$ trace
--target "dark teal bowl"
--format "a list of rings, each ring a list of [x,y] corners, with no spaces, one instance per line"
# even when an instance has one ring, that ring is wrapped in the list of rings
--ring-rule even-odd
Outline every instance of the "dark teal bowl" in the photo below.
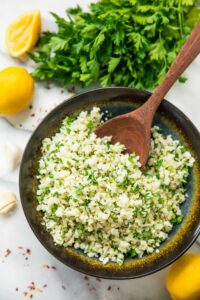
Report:
[[[190,173],[189,179],[186,185],[186,189],[189,196],[183,204],[181,208],[184,216],[184,220],[181,225],[176,225],[170,233],[168,239],[161,245],[160,252],[145,256],[139,259],[127,257],[124,264],[120,266],[115,263],[109,263],[104,265],[96,259],[88,258],[82,251],[76,250],[72,247],[66,248],[55,245],[50,235],[41,224],[42,214],[36,211],[36,207],[37,203],[36,198],[37,181],[36,177],[38,165],[38,161],[41,155],[40,149],[42,140],[46,137],[51,137],[59,128],[63,119],[67,115],[75,115],[84,110],[88,110],[95,106],[99,106],[103,111],[107,110],[113,113],[113,117],[130,111],[147,100],[150,95],[149,92],[126,88],[114,88],[97,89],[78,95],[64,102],[49,113],[34,132],[28,143],[23,156],[20,172],[20,192],[23,209],[29,224],[38,239],[49,252],[69,267],[89,275],[106,278],[117,279],[126,279],[139,277],[147,275],[157,271],[169,265],[185,252],[192,244],[200,233],[200,135],[198,131],[188,118],[177,108],[166,100],[162,102],[155,117],[154,123],[163,129],[164,134],[170,134],[175,138],[180,140],[191,152],[196,161]]]

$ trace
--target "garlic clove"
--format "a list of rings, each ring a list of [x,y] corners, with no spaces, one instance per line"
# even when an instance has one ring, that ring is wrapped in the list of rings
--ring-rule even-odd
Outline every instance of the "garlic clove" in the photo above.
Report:
[[[14,193],[10,192],[5,192],[0,194],[0,214],[8,214],[15,208],[17,203],[16,196]]]
[[[22,150],[18,145],[11,143],[7,143],[0,145],[0,175],[4,175],[16,169],[20,163],[22,155]]]
[[[11,168],[14,169],[19,165],[21,158],[22,152],[21,148],[17,145],[16,144],[7,143],[4,145],[4,149],[5,159],[6,157],[7,161],[10,161]]]

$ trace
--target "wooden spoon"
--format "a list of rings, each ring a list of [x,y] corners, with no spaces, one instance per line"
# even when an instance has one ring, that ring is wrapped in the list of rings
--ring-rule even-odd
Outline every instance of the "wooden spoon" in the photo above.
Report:
[[[128,153],[136,153],[140,158],[142,168],[146,163],[148,158],[150,146],[151,130],[152,123],[154,115],[163,98],[175,82],[200,52],[200,22],[199,20],[196,26],[181,49],[178,55],[169,70],[160,84],[155,90],[148,100],[139,108],[131,112],[111,119],[96,129],[96,135],[99,137],[108,136],[112,136],[112,143],[121,142],[119,143],[124,144]]]

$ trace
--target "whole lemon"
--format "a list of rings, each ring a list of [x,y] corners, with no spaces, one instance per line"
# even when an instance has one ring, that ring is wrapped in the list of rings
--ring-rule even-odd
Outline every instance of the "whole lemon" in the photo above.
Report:
[[[167,289],[170,295],[173,300],[200,300],[200,254],[187,253],[175,262],[170,269],[166,279],[166,283]]]
[[[14,114],[19,112],[27,108],[30,103],[31,102],[34,90],[34,82],[31,76],[26,69],[19,67],[9,67],[0,71],[0,114]]]

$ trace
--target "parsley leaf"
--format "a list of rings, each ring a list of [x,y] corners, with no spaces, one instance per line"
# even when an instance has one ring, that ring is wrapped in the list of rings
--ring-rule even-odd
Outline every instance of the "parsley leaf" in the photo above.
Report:
[[[136,249],[131,249],[130,253],[131,257],[133,257],[137,256],[137,254],[135,250]]]
[[[116,58],[112,57],[109,62],[108,65],[108,72],[110,73],[114,72],[114,71],[120,62],[121,58],[120,57]]]

